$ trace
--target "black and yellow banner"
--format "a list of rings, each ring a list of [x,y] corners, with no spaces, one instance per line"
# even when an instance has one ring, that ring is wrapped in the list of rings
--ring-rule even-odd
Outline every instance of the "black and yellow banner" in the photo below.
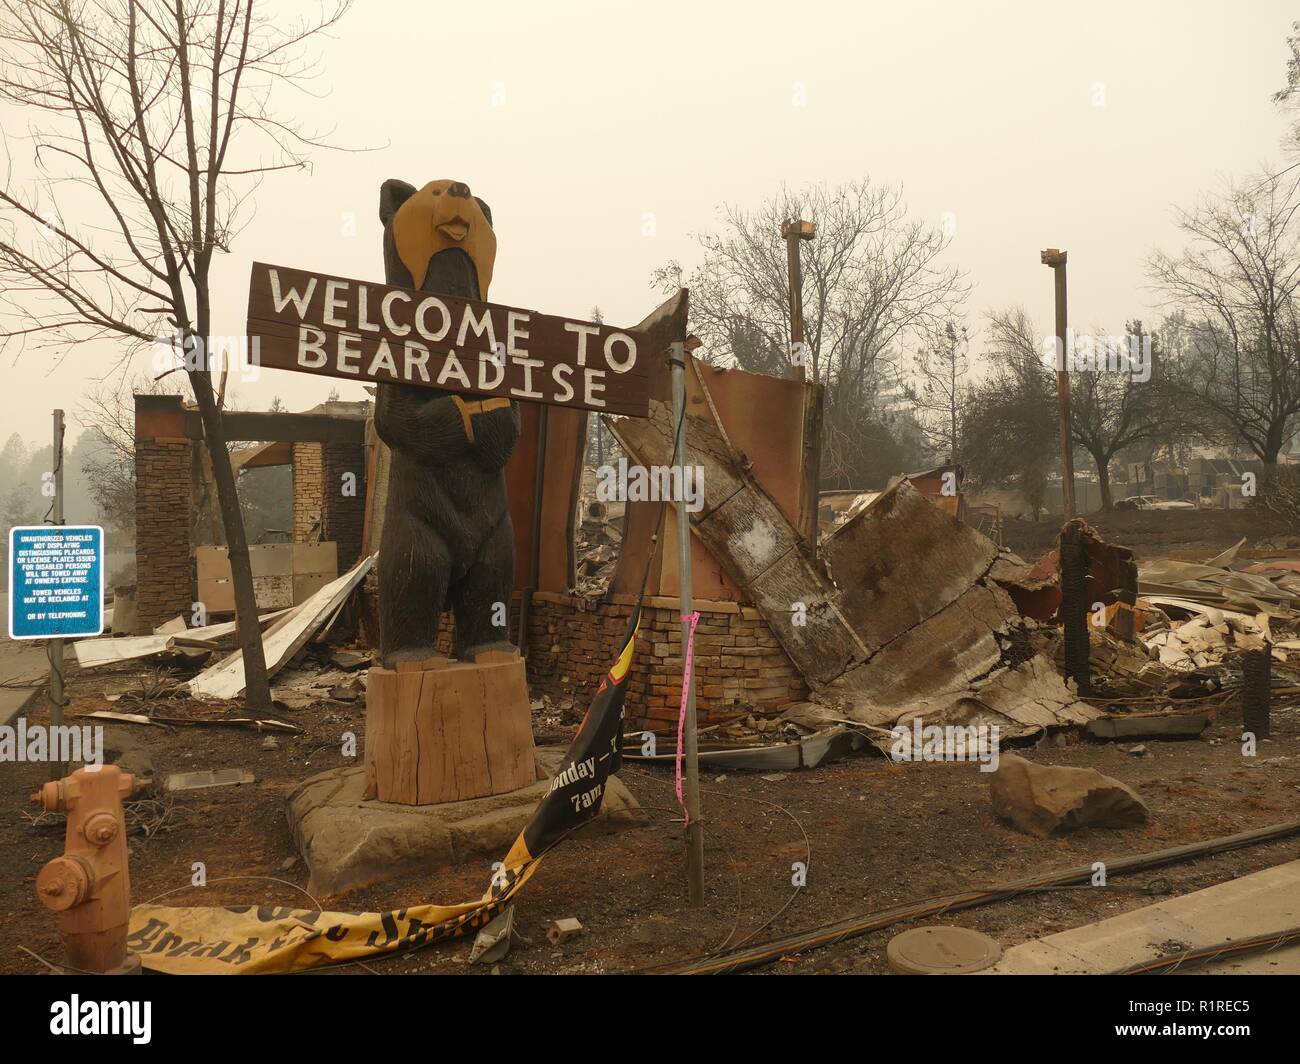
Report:
[[[477,901],[448,906],[431,904],[380,913],[347,913],[250,906],[206,907],[135,906],[131,915],[128,948],[140,956],[145,968],[173,974],[248,974],[296,971],[401,951],[472,934],[497,916],[533,873],[544,853],[598,814],[608,778],[620,770],[625,695],[639,621],[639,607],[633,611],[617,661],[602,680],[575,737],[546,794],[515,841],[484,895]]]

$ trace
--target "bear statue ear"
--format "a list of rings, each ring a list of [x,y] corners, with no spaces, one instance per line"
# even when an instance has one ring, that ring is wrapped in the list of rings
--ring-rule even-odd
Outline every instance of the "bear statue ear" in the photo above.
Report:
[[[493,222],[491,210],[484,200],[478,197],[474,197],[481,209],[489,225],[493,227]]]
[[[387,225],[400,207],[406,200],[416,193],[417,189],[408,182],[397,179],[389,179],[382,184],[380,193],[379,214],[381,224]]]

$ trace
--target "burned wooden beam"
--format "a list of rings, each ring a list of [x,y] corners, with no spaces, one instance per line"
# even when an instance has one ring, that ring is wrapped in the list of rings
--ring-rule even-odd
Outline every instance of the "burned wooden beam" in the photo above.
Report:
[[[318,442],[323,443],[348,443],[363,445],[365,441],[365,420],[358,418],[345,418],[327,414],[226,411],[221,415],[227,441],[266,441],[290,443]],[[202,429],[198,412],[187,410],[185,414],[185,434],[192,440],[202,439]]]

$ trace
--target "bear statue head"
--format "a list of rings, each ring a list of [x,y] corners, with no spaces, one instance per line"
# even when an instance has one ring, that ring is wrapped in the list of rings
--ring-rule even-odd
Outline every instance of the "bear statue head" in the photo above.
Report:
[[[466,183],[450,180],[435,180],[418,189],[403,180],[389,179],[381,187],[379,216],[383,225],[386,283],[483,301],[488,298],[496,251],[491,212],[486,202],[472,195]]]

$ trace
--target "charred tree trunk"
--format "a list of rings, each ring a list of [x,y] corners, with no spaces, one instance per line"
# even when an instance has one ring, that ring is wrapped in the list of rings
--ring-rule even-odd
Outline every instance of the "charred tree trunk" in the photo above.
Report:
[[[220,414],[212,387],[210,370],[197,369],[188,371],[201,418],[205,445],[208,449],[217,489],[219,506],[226,537],[234,593],[238,642],[243,658],[246,684],[245,701],[250,710],[263,711],[271,709],[271,696],[251,571],[251,565],[242,513]]]

